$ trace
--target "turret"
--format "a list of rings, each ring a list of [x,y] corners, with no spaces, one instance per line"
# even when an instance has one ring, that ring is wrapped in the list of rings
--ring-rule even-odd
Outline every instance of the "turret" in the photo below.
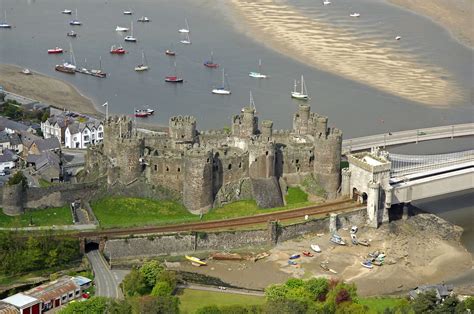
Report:
[[[232,126],[232,134],[237,137],[248,138],[256,134],[258,123],[258,117],[255,116],[255,109],[250,107],[244,107],[241,114],[233,117]]]
[[[309,134],[310,132],[309,122],[310,116],[310,112],[311,108],[309,105],[305,105],[301,104],[299,107],[298,111],[294,114],[293,119],[293,129],[296,134],[300,134],[302,135]]]
[[[194,149],[187,152],[185,156],[184,169],[183,192],[183,203],[189,211],[195,214],[199,214],[206,213],[212,207],[213,201],[213,172],[212,174],[213,159],[212,152],[198,149]]]
[[[328,128],[327,126],[328,122],[328,118],[324,116],[317,116],[316,120],[316,124],[314,127],[314,133],[317,137],[320,134],[325,134],[328,132]]]
[[[2,203],[3,213],[10,216],[20,215],[20,214],[24,213],[23,202],[25,195],[24,196],[25,191],[22,182],[14,185],[9,185],[7,184],[3,186],[3,201]]]
[[[269,141],[272,137],[273,131],[272,129],[273,125],[273,121],[269,120],[264,120],[263,122],[262,120],[261,131],[261,138],[264,140]]]
[[[339,129],[333,128],[334,129],[329,129],[327,134],[319,134],[315,136],[314,143],[315,162],[314,165],[314,173],[327,193],[327,198],[335,198],[340,185],[340,167],[341,157],[342,137],[342,133]]]
[[[195,117],[191,116],[174,116],[169,119],[169,134],[171,139],[182,142],[187,142],[194,143],[197,134],[196,129],[196,121]]]

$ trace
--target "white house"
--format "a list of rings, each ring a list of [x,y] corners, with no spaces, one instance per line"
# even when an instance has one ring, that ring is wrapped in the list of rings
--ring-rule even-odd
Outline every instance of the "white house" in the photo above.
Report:
[[[0,171],[4,172],[2,171],[9,169],[13,169],[16,165],[16,161],[18,160],[18,156],[16,155],[11,151],[7,149],[4,149],[0,154]]]
[[[74,123],[67,126],[65,133],[64,140],[65,138],[64,144],[66,148],[75,148],[84,149],[91,145],[94,145],[103,141],[103,126],[102,122],[96,120],[88,123]]]

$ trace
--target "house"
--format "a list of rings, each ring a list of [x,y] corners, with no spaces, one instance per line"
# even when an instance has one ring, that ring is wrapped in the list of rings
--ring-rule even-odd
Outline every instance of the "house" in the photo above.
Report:
[[[429,291],[435,291],[438,302],[443,302],[445,298],[452,294],[453,289],[453,285],[439,284],[437,285],[428,285],[420,286],[410,291],[408,295],[409,295],[410,299],[414,299],[421,293],[425,293]]]
[[[60,152],[61,148],[59,140],[55,137],[50,138],[35,140],[33,142],[29,147],[28,152],[28,154],[35,154],[39,155],[43,152],[49,151],[56,152]]]
[[[75,123],[70,125],[66,128],[65,135],[65,147],[70,148],[77,148],[84,149],[91,145],[94,145],[103,141],[103,137],[104,131],[102,122],[96,120],[86,123]]]
[[[38,155],[34,154],[27,155],[26,161],[28,166],[33,166],[37,174],[38,174],[45,180],[51,182],[55,180],[59,180],[61,175],[61,170],[60,157],[56,153],[49,151],[45,151]]]
[[[33,133],[35,133],[34,129],[24,124],[17,122],[14,121],[2,116],[0,116],[0,131],[4,131],[8,133],[18,133],[19,131],[23,131]]]
[[[5,172],[3,171],[15,168],[18,157],[14,152],[8,149],[4,149],[0,154],[0,172]]]
[[[11,296],[7,298],[2,300],[2,302],[10,305],[16,308],[20,314],[41,314],[42,312],[41,301],[38,299],[32,296],[21,293],[16,294]]]
[[[41,123],[41,130],[43,134],[44,138],[48,138],[55,137],[61,142],[59,143],[64,143],[64,133],[66,128],[68,124],[73,122],[74,120],[68,116],[62,115],[54,115],[49,118],[44,122]]]
[[[74,276],[76,277],[72,277],[72,279],[75,283],[76,285],[80,287],[81,291],[81,293],[91,287],[92,283],[92,280],[88,278],[81,276]]]
[[[21,153],[23,150],[23,145],[20,136],[16,133],[8,133],[5,131],[0,131],[0,150],[3,149],[9,149],[14,151],[17,153]]]

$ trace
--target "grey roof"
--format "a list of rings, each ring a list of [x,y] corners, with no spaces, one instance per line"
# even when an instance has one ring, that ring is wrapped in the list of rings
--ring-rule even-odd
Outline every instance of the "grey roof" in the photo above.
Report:
[[[10,141],[11,145],[18,145],[22,143],[21,139],[19,135],[20,134],[15,133],[13,134],[8,135],[10,136]]]
[[[10,138],[8,133],[5,131],[0,131],[0,143],[3,143],[10,142]]]
[[[25,147],[30,147],[33,142],[36,141],[43,139],[40,137],[25,131],[20,131],[19,133],[22,142]]]
[[[26,131],[30,128],[29,127],[21,123],[16,122],[9,119],[5,117],[1,116],[0,117],[0,130],[5,130],[3,129],[8,128],[17,131]]]
[[[27,160],[28,163],[31,163],[35,165],[36,170],[43,170],[49,167],[55,167],[59,169],[59,164],[60,160],[58,155],[53,152],[48,151],[44,152],[43,152],[39,155],[28,155]]]
[[[410,291],[409,294],[410,297],[415,298],[418,294],[423,293],[430,291],[435,291],[437,295],[438,298],[444,298],[450,295],[450,293],[453,289],[453,285],[438,284],[440,285],[426,285],[420,286],[415,289]]]
[[[13,152],[11,150],[5,149],[0,155],[0,162],[5,162],[16,161],[18,158],[18,156]]]
[[[58,149],[60,148],[60,144],[59,140],[55,137],[51,137],[51,138],[36,140],[34,142],[37,146],[40,152],[53,150]]]
[[[0,131],[0,143],[9,143],[12,145],[17,145],[21,143],[21,140],[18,134],[16,133],[10,134],[5,131]]]

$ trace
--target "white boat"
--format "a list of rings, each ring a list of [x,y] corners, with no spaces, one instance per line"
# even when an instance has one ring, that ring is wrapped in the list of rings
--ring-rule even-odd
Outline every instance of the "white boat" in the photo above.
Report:
[[[218,88],[213,89],[212,92],[213,94],[224,95],[230,95],[231,93],[230,87],[229,89],[226,89],[225,86],[225,72],[223,68],[222,75],[222,86]]]
[[[133,13],[134,12],[130,10],[127,10],[123,11],[123,14],[126,15],[132,15]]]
[[[134,36],[133,27],[133,22],[131,22],[131,34],[126,36],[124,39],[124,41],[129,42],[137,42],[137,40]]]
[[[259,59],[259,71],[257,72],[250,72],[249,75],[250,77],[257,78],[267,78],[268,76],[266,75],[261,73],[261,69],[262,65],[261,59]]]
[[[67,70],[76,71],[77,68],[76,63],[75,57],[72,46],[72,44],[70,41],[69,46],[70,61],[68,62],[65,61],[62,66]]]
[[[64,14],[68,14],[68,15],[72,14],[72,10],[66,9],[65,9],[60,13]]]
[[[4,20],[2,21],[0,21],[0,28],[6,29],[10,29],[11,27],[11,25],[7,23],[6,13],[6,9],[4,12]]]
[[[306,90],[306,86],[305,85],[303,76],[301,76],[301,88],[299,92],[297,90],[297,82],[295,79],[294,85],[294,89],[291,93],[291,97],[296,99],[303,100],[309,100],[309,96]]]
[[[321,252],[321,247],[320,249],[319,245],[313,244],[309,246],[311,247],[311,248],[314,252],[319,253]]]
[[[400,40],[401,38],[401,36],[396,36],[395,38],[396,40]]]
[[[117,26],[115,30],[115,31],[120,32],[128,32],[129,30],[129,28],[125,27]]]
[[[138,21],[139,22],[150,22],[150,19],[148,17],[144,16],[143,16],[139,18]]]
[[[77,9],[75,11],[75,18],[68,23],[71,25],[79,26],[82,25],[82,22],[78,20]]]
[[[323,1],[323,5],[328,5],[332,3],[328,0],[324,0],[326,1]]]
[[[20,72],[24,74],[26,75],[30,75],[33,73],[27,68],[24,69]]]
[[[190,30],[186,17],[185,19],[185,28],[182,28],[178,30],[178,32],[183,33],[189,33],[190,31]]]
[[[135,71],[139,72],[146,71],[150,68],[148,67],[147,63],[146,58],[144,51],[142,51],[142,63],[139,65],[135,67]]]
[[[370,260],[366,260],[366,261],[361,262],[361,264],[364,268],[365,267],[369,269],[372,269],[373,267],[373,265],[371,261]]]
[[[349,16],[352,17],[360,17],[360,13],[354,12],[352,14],[351,12]]]
[[[185,39],[181,40],[180,43],[188,45],[191,44],[190,37],[189,38],[189,33],[185,33]]]

